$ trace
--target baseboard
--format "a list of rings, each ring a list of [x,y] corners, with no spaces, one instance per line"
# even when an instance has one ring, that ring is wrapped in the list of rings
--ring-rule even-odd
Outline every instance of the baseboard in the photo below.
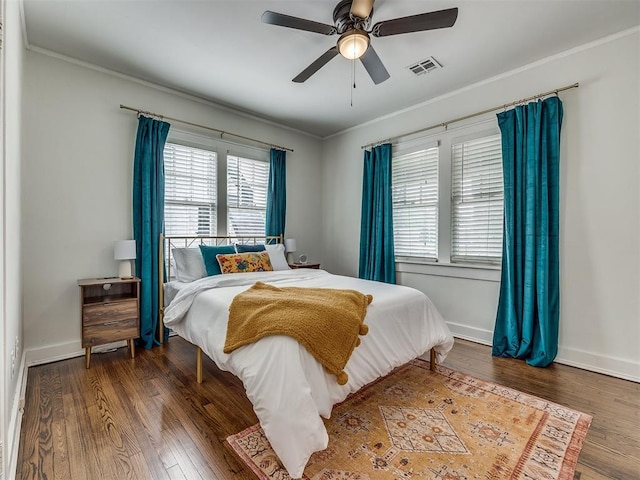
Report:
[[[80,341],[71,342],[33,349],[26,349],[28,367],[64,360],[81,356],[85,354]],[[127,345],[127,341],[120,341],[102,345],[92,348],[92,353],[99,353],[122,347]]]
[[[640,364],[630,361],[613,357],[596,354],[576,349],[565,347],[561,345],[555,362],[635,382],[640,382]],[[84,351],[79,341],[65,343],[36,349],[25,350],[27,367],[63,360],[84,355]],[[486,345],[492,345],[493,331],[451,322],[447,323],[454,337]],[[103,345],[94,348],[93,352],[98,353],[126,346],[126,341]]]
[[[7,441],[8,443],[6,453],[7,464],[6,475],[6,480],[14,480],[16,473],[22,418],[24,411],[26,384],[27,384],[28,368],[26,362],[26,352],[23,352],[19,369],[14,398],[11,406],[10,417],[7,434]]]
[[[571,366],[590,371],[635,382],[640,384],[640,363],[618,358],[596,354],[577,349],[560,346],[555,362],[566,365]]]
[[[486,345],[492,345],[493,336],[493,332],[488,330],[450,322],[446,322],[454,337]]]
[[[560,345],[558,353],[554,362],[622,379],[640,383],[640,363],[636,363],[622,359],[593,353]],[[485,345],[492,346],[493,332],[489,330],[448,322],[447,323],[454,337]]]

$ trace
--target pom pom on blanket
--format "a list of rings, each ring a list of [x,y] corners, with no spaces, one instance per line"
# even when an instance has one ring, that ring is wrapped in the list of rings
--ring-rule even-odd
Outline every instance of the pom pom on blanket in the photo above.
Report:
[[[348,375],[343,371],[339,372],[336,377],[337,379],[337,383],[340,385],[345,385],[348,381]]]

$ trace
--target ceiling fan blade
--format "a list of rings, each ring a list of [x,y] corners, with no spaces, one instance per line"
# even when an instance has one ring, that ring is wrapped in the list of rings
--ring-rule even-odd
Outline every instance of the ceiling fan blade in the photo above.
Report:
[[[364,54],[359,58],[373,81],[376,85],[381,83],[390,78],[390,75],[372,46],[370,45]]]
[[[351,15],[352,15],[361,19],[365,19],[369,17],[373,8],[374,0],[353,0],[350,11]]]
[[[374,25],[371,34],[377,37],[381,37],[393,35],[451,27],[455,24],[458,14],[458,7],[449,9],[393,19],[379,22]]]
[[[270,11],[265,11],[262,16],[261,19],[263,23],[297,29],[327,35],[331,35],[337,32],[335,27],[333,26],[317,22],[301,18]]]
[[[336,45],[328,50],[312,63],[292,80],[293,82],[298,83],[303,83],[336,56],[338,55],[338,50]]]

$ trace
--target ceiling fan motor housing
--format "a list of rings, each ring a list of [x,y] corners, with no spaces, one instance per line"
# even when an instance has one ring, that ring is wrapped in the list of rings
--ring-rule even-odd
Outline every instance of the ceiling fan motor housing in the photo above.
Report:
[[[352,2],[352,0],[341,0],[336,6],[333,13],[334,24],[338,34],[342,34],[351,29],[365,30],[369,27],[370,20],[373,14],[373,8],[367,19],[360,19],[356,17],[352,17],[350,13]]]

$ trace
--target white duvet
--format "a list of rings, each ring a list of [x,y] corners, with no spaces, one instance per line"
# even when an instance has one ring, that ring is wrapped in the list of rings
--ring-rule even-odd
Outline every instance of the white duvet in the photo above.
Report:
[[[300,478],[311,454],[328,446],[328,436],[321,417],[329,418],[333,406],[368,383],[435,347],[438,361],[443,361],[453,344],[453,337],[434,305],[424,294],[412,288],[329,274],[323,270],[296,269],[284,271],[231,274],[203,278],[180,290],[165,312],[164,322],[182,337],[199,346],[220,368],[231,372],[241,379],[261,425],[275,452],[292,478]],[[350,380],[344,386],[337,385],[335,376],[327,373],[319,362],[295,340],[287,336],[270,336],[240,348],[228,355],[223,353],[229,306],[235,296],[258,281],[283,286],[317,287],[354,289],[374,297],[368,308],[365,321],[370,330],[345,366]]]

